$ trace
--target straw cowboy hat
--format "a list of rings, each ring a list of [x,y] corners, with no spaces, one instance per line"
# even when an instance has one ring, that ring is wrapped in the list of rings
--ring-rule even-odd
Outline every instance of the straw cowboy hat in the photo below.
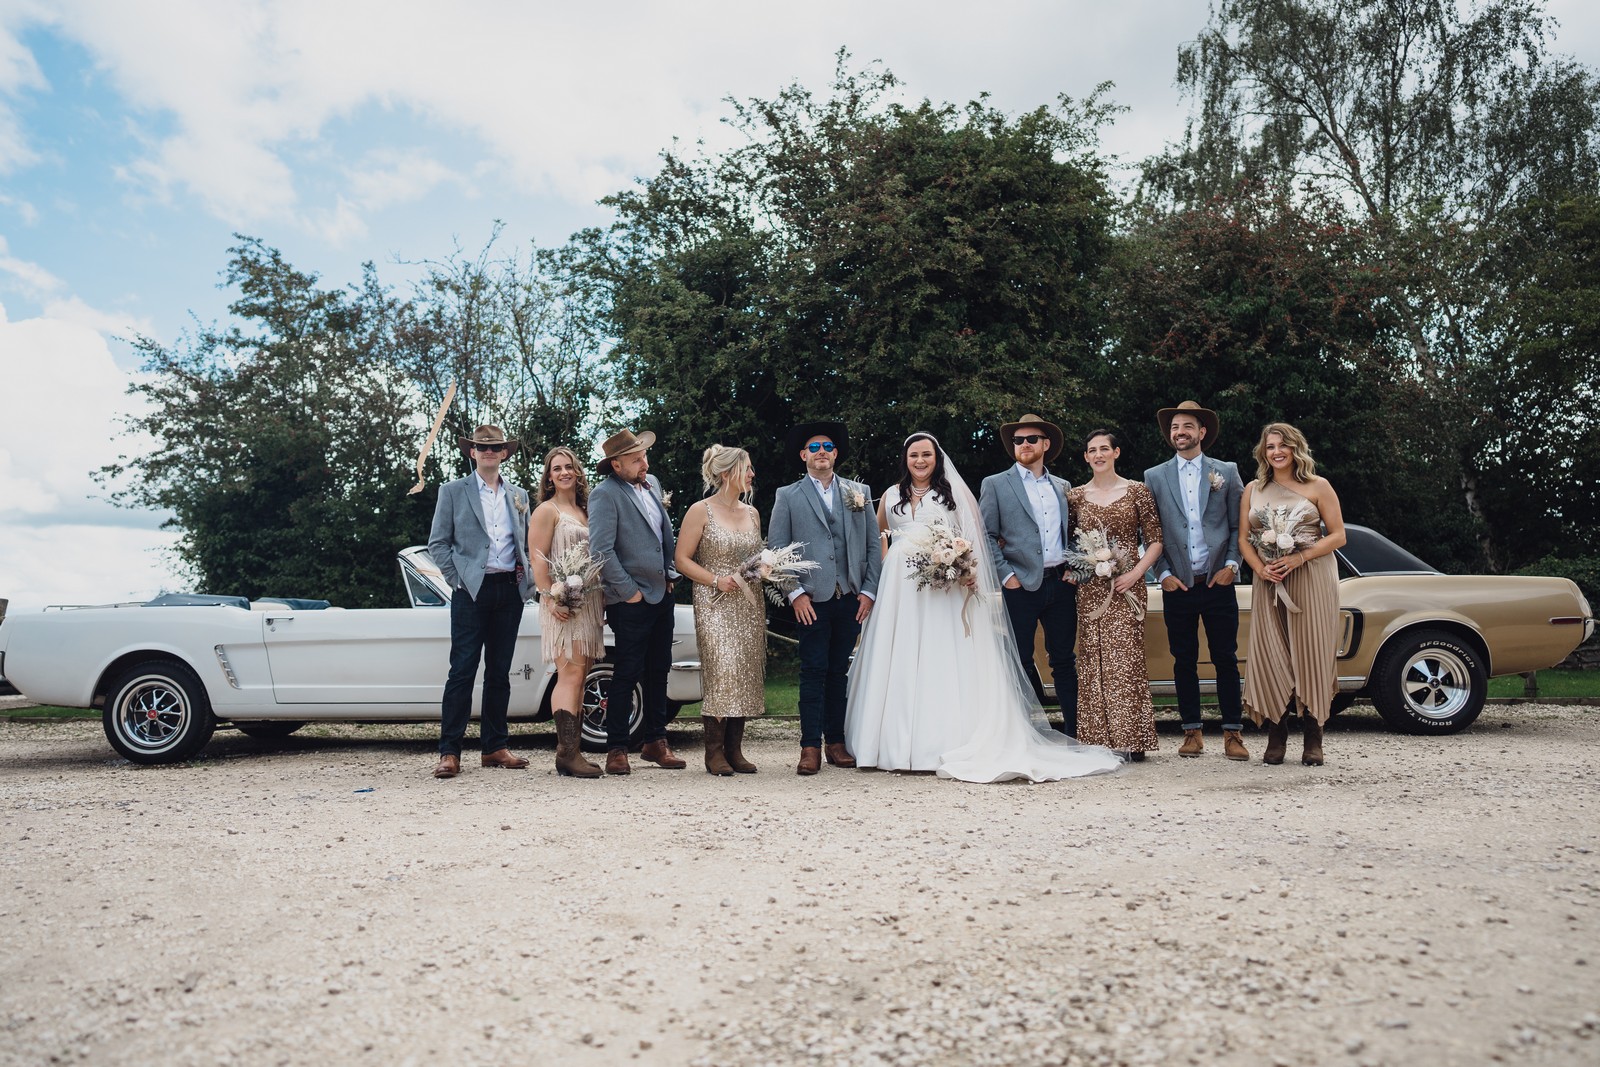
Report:
[[[1197,401],[1185,400],[1175,407],[1161,408],[1157,414],[1157,421],[1162,433],[1163,440],[1170,440],[1170,423],[1177,414],[1185,414],[1194,416],[1206,431],[1201,444],[1208,447],[1216,442],[1220,429],[1220,424],[1217,414],[1212,410],[1201,406]]]
[[[602,445],[603,457],[596,467],[600,476],[609,476],[613,471],[613,460],[625,455],[646,450],[654,445],[657,436],[651,431],[644,431],[637,435],[625,429],[609,437]]]
[[[842,423],[824,421],[799,424],[789,430],[786,441],[786,450],[791,456],[804,449],[810,438],[818,436],[828,436],[835,445],[835,463],[848,451],[849,445],[848,431]]]
[[[999,429],[1001,442],[1006,451],[1015,459],[1015,447],[1011,440],[1016,431],[1022,427],[1039,427],[1050,440],[1050,449],[1045,458],[1045,462],[1053,462],[1064,448],[1064,436],[1059,426],[1049,422],[1035,414],[1029,413],[1013,422],[1002,424]]]
[[[520,442],[516,439],[508,439],[500,427],[492,424],[485,424],[477,427],[471,436],[458,436],[459,445],[464,451],[476,446],[498,444],[506,446],[508,457],[519,450]]]

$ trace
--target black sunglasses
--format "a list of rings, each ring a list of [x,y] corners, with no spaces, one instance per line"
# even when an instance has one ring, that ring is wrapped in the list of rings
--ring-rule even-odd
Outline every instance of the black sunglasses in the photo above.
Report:
[[[472,448],[481,452],[501,452],[506,451],[507,447],[505,444],[493,444],[475,443]]]
[[[806,445],[807,450],[811,453],[815,454],[819,451],[834,452],[836,447],[834,443],[830,442],[811,442]]]
[[[1047,439],[1045,435],[1033,434],[1027,435],[1014,435],[1012,439],[1013,445],[1032,444],[1036,444],[1043,440]]]

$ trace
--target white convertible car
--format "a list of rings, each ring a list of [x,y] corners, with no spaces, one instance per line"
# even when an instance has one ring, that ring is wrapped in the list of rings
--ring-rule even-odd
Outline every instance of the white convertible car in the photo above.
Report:
[[[36,614],[7,616],[0,625],[0,675],[31,699],[44,704],[103,709],[104,731],[113,748],[131,761],[148,764],[182,762],[199,753],[219,724],[229,724],[252,736],[285,736],[310,721],[369,722],[438,721],[449,652],[448,586],[421,546],[400,552],[400,567],[412,608],[343,610],[320,601],[274,600],[247,602],[243,597],[168,595],[145,604],[52,608]],[[523,618],[513,662],[509,716],[513,722],[550,719],[550,688],[555,676],[541,659],[539,616],[531,603]],[[672,713],[701,699],[700,665],[690,607],[676,608],[672,669],[667,690]],[[603,748],[611,665],[602,659],[588,674],[583,713],[584,742],[591,749]],[[631,729],[637,734],[643,722],[636,692]]]

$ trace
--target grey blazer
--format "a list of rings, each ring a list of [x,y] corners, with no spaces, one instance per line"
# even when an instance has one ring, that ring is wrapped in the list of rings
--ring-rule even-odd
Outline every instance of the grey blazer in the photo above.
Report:
[[[1213,459],[1202,454],[1202,534],[1214,572],[1225,563],[1239,561],[1238,525],[1242,483],[1236,464]],[[1178,472],[1178,458],[1145,470],[1144,481],[1155,498],[1164,533],[1163,552],[1155,567],[1156,574],[1170,573],[1186,586],[1193,586],[1194,578],[1188,552],[1189,523],[1187,510],[1183,504]],[[1220,488],[1211,488],[1213,472],[1223,483]]]
[[[430,557],[452,589],[465,589],[476,601],[483,582],[490,544],[480,505],[475,475],[471,474],[440,486],[428,544]],[[530,510],[528,493],[502,477],[512,512],[512,529],[516,557],[524,575],[519,590],[524,601],[533,593],[533,579],[528,560],[527,533]]]
[[[668,582],[679,577],[671,564],[675,551],[675,536],[662,497],[660,484],[654,475],[646,475],[658,516],[646,518],[646,505],[628,484],[611,474],[594,487],[588,497],[590,551],[602,561],[602,583],[606,605],[625,602],[641,591],[645,601],[656,605],[666,596]],[[663,534],[659,539],[650,518],[659,522]]]
[[[996,582],[1003,584],[1007,575],[1014,572],[1022,586],[1030,591],[1037,590],[1043,582],[1043,546],[1035,513],[1019,472],[1014,464],[1007,471],[984,478],[979,501],[991,558],[994,562]],[[1063,544],[1070,547],[1072,526],[1066,494],[1071,485],[1067,481],[1052,474],[1050,478],[1058,492]]]
[[[876,597],[883,555],[870,487],[835,475],[835,507],[842,508],[847,559],[835,560],[825,506],[806,474],[797,481],[778,490],[768,530],[768,545],[781,547],[796,541],[804,542],[803,557],[821,565],[803,576],[799,584],[816,602],[832,599],[837,585]],[[845,499],[846,491],[859,495],[863,505],[860,511],[850,509]]]

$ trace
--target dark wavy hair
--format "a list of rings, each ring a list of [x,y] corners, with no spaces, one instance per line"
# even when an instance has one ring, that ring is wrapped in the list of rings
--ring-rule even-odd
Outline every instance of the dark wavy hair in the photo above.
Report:
[[[945,457],[941,446],[929,433],[917,432],[908,437],[903,445],[900,459],[899,502],[891,509],[901,515],[912,498],[912,480],[907,461],[907,456],[912,445],[920,441],[930,441],[935,450],[935,466],[930,482],[930,494],[947,509],[954,509],[953,493],[945,469]]]
[[[586,512],[589,484],[584,468],[573,449],[563,446],[558,446],[549,450],[544,458],[543,472],[541,474],[537,504],[553,498],[556,490],[550,473],[554,459],[561,455],[567,456],[572,463],[576,474],[574,489],[577,506]]]

